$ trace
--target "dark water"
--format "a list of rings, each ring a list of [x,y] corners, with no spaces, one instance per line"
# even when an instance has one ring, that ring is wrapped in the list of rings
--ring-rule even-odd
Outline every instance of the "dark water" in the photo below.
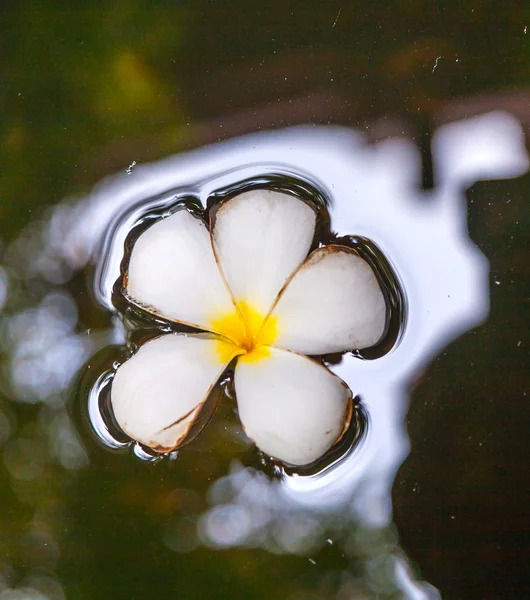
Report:
[[[308,2],[300,9],[231,3],[91,4],[89,8],[66,9],[49,2],[7,3],[0,9],[2,57],[0,92],[2,111],[0,318],[0,599],[265,598],[297,600],[432,598],[476,599],[529,597],[528,421],[527,150],[530,13],[522,4],[462,3],[455,7],[413,2],[394,8]],[[127,234],[148,212],[162,213],[183,198],[205,205],[209,197],[245,182],[279,177],[303,183],[328,198],[331,229],[338,235],[371,240],[403,293],[393,342],[372,361],[348,354],[330,367],[346,381],[359,400],[356,425],[341,452],[308,473],[285,470],[257,452],[241,431],[233,400],[224,397],[211,423],[191,445],[158,461],[114,432],[100,408],[111,370],[127,356],[125,328],[112,299]],[[154,325],[141,323],[141,336]]]

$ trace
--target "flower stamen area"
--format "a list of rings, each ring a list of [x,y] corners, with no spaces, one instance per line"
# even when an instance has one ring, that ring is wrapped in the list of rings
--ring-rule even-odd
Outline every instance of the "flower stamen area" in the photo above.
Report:
[[[277,317],[264,316],[246,301],[239,301],[235,307],[234,311],[211,320],[211,329],[222,334],[228,338],[231,343],[224,341],[218,341],[217,353],[223,361],[230,353],[234,356],[240,355],[242,360],[253,362],[267,357],[270,353],[269,346],[275,342],[278,334]]]

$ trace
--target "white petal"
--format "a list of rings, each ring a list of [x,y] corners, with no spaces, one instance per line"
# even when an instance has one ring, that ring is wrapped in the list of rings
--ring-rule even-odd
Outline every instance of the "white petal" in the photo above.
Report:
[[[158,451],[168,451],[182,443],[200,412],[211,390],[228,363],[234,355],[232,351],[235,347],[214,338],[169,334],[148,342],[141,347],[135,355],[120,366],[115,375],[111,390],[111,401],[115,417],[121,428],[132,438]]]
[[[236,302],[245,302],[262,314],[266,314],[285,281],[306,257],[314,236],[316,219],[315,211],[303,201],[287,194],[266,190],[256,190],[241,194],[223,203],[215,214],[213,228],[214,247],[228,285]]]
[[[317,249],[308,258],[287,284],[271,314],[277,321],[278,336],[273,345],[311,355],[339,352],[369,347],[377,343],[383,335],[386,322],[386,305],[380,286],[369,264],[347,247],[335,245]]]
[[[343,381],[320,364],[306,357],[287,351],[268,347],[268,355],[256,361],[246,361],[243,356],[237,363],[235,373],[235,388],[240,418],[246,433],[263,452],[293,465],[305,465],[317,460],[340,438],[351,417],[351,392]]]
[[[232,300],[220,273],[213,253],[209,232],[202,221],[185,210],[180,210],[174,214],[157,222],[140,235],[133,248],[129,264],[127,284],[127,294],[130,300],[152,312],[173,320],[207,330],[211,330],[211,320],[217,316],[233,312],[234,308]]]

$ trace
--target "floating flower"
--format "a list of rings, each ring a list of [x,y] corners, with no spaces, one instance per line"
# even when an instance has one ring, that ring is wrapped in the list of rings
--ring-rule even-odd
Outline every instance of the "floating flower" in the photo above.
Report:
[[[342,245],[328,245],[311,251],[318,218],[314,206],[294,196],[270,190],[253,190],[225,200],[210,214],[210,232],[201,219],[183,208],[150,226],[135,242],[123,283],[125,297],[133,304],[154,315],[201,330],[198,334],[166,334],[142,345],[136,354],[118,368],[111,388],[111,403],[117,423],[130,437],[159,452],[167,452],[182,444],[204,417],[208,396],[228,366],[234,362],[234,385],[239,414],[245,432],[263,452],[291,465],[306,465],[320,458],[346,431],[352,414],[352,394],[347,384],[312,357],[364,348],[377,344],[385,331],[386,303],[372,268],[353,250]]]

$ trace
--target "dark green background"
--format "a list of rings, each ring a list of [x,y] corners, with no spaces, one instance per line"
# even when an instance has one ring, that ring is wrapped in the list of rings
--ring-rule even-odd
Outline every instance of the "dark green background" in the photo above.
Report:
[[[362,128],[372,141],[402,133],[416,140],[422,147],[425,188],[437,181],[430,162],[429,137],[439,124],[499,107],[512,111],[527,128],[530,123],[530,6],[525,2],[319,2],[275,3],[230,1],[158,2],[120,1],[81,3],[42,1],[0,3],[0,232],[3,245],[15,239],[31,220],[67,196],[85,194],[102,176],[182,150],[253,131],[306,122],[345,124]],[[453,344],[432,364],[414,390],[407,424],[413,450],[399,471],[392,495],[401,545],[423,574],[447,599],[521,599],[530,596],[527,568],[529,550],[528,390],[528,176],[516,180],[478,184],[468,191],[471,236],[491,262],[492,276],[504,283],[493,287],[490,321]],[[177,514],[196,515],[205,508],[204,492],[212,481],[226,473],[228,462],[240,449],[219,442],[214,428],[179,462],[177,487],[198,490],[196,505],[184,504],[174,493],[177,472],[166,465],[150,465],[90,447],[90,467],[69,472],[47,455],[46,418],[51,410],[10,397],[7,386],[0,396],[0,407],[10,419],[12,439],[31,440],[26,461],[39,463],[39,477],[15,481],[0,461],[0,570],[11,564],[10,581],[13,586],[35,567],[58,576],[68,599],[221,598],[335,598],[336,586],[329,574],[359,566],[343,559],[339,550],[322,552],[315,567],[300,557],[249,550],[215,552],[204,549],[178,555],[160,543],[164,526]],[[79,329],[105,327],[109,318],[82,296],[87,274],[77,274],[68,285],[80,303]],[[36,520],[49,528],[60,549],[53,561],[31,534]],[[21,278],[18,293],[6,310],[32,305],[40,290]],[[399,598],[391,591],[380,598]]]

